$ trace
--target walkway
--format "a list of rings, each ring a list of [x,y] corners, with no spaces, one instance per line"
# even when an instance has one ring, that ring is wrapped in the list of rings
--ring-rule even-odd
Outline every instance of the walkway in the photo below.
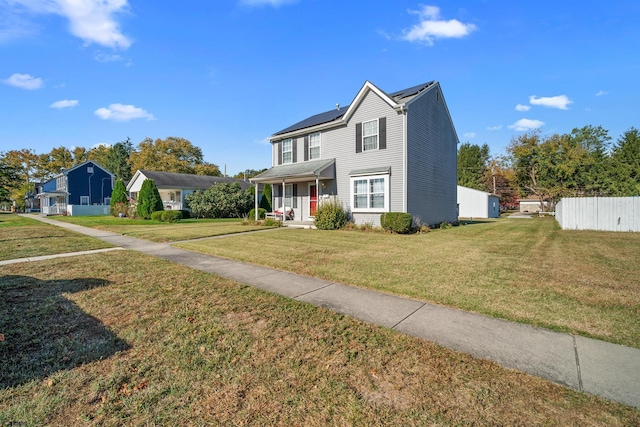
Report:
[[[197,253],[173,247],[169,244],[160,244],[104,231],[29,215],[28,217],[100,239],[124,249],[135,250],[295,299],[333,310],[352,317],[437,343],[445,347],[481,358],[582,391],[607,398],[640,409],[640,349],[633,348],[530,326],[409,299],[376,292],[319,279]]]

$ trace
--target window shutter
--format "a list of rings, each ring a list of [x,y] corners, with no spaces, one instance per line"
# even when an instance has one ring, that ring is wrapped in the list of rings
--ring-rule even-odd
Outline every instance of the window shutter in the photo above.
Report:
[[[362,152],[362,123],[356,123],[356,153],[358,153]]]
[[[280,165],[282,164],[282,142],[278,142],[277,144],[278,150],[278,161],[277,159],[278,165]]]
[[[386,149],[386,117],[382,117],[380,118],[379,119],[379,149]]]
[[[308,161],[309,159],[309,137],[308,135],[304,137],[304,161]]]
[[[292,163],[296,163],[297,161],[297,140],[298,139],[294,138],[292,140]]]
[[[297,195],[298,197],[297,190],[298,186],[297,184],[293,184],[292,187],[293,208],[297,208]]]

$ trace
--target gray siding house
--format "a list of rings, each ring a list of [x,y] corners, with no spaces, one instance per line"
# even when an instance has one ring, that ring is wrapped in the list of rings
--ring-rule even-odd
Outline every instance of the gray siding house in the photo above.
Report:
[[[250,179],[254,184],[273,183],[273,205],[275,209],[293,208],[295,220],[312,220],[319,203],[333,196],[341,202],[356,224],[369,223],[379,226],[380,214],[387,212],[409,212],[421,223],[432,224],[457,221],[457,176],[456,167],[458,138],[439,84],[435,81],[387,94],[367,80],[349,106],[315,115],[273,134],[270,138],[272,145],[272,168]]]

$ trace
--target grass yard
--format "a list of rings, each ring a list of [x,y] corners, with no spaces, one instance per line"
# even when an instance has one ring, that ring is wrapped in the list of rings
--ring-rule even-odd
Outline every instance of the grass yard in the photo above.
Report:
[[[57,227],[42,223],[34,219],[26,218],[13,214],[0,214],[0,260],[5,260],[88,250],[112,247],[109,244],[90,237],[85,236]]]
[[[347,231],[289,230],[232,237],[223,241],[207,240],[177,244],[182,248],[290,271],[499,317],[640,348],[640,233],[562,231],[552,218],[526,220],[508,219],[469,225],[418,235],[396,235]]]
[[[263,230],[269,228],[263,226],[243,225],[241,219],[187,219],[172,223],[138,219],[118,218],[110,216],[66,217],[51,217],[61,221],[118,233],[129,236],[148,240],[160,243],[239,233],[257,230]]]
[[[5,266],[0,274],[0,425],[281,425],[285,426],[366,425],[420,426],[425,425],[524,425],[625,426],[640,424],[639,411],[439,347],[434,344],[362,322],[139,253],[120,251],[108,253]],[[352,233],[308,233],[318,240],[359,240],[363,235]],[[298,232],[265,233],[295,242]],[[446,242],[459,232],[455,231],[440,234]],[[389,242],[389,236],[365,235]]]

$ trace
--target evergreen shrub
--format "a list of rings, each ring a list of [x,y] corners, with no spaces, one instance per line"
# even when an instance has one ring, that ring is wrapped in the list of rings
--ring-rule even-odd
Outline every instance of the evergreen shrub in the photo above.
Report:
[[[380,223],[383,229],[395,233],[402,234],[406,234],[412,232],[412,223],[413,219],[411,214],[402,212],[389,212],[381,215],[380,219]]]

